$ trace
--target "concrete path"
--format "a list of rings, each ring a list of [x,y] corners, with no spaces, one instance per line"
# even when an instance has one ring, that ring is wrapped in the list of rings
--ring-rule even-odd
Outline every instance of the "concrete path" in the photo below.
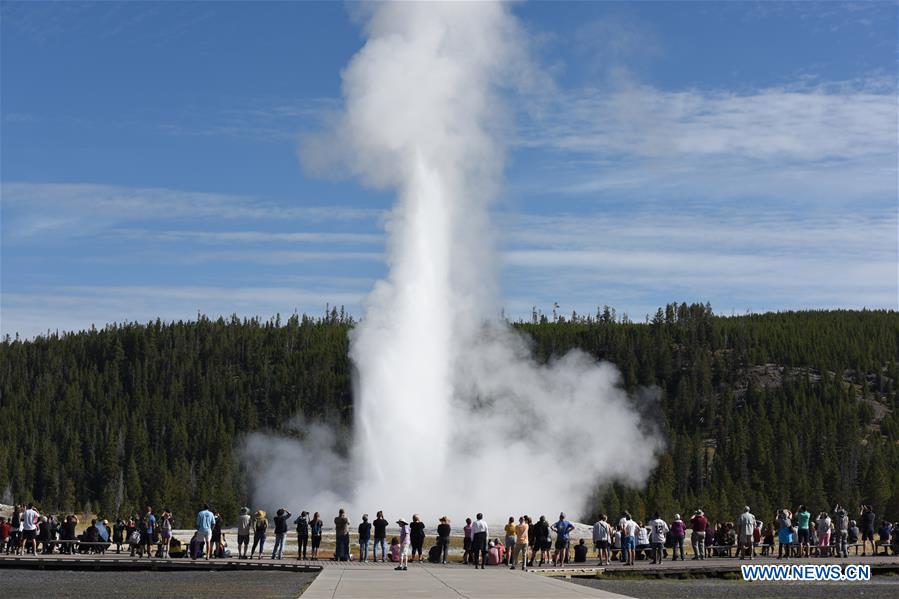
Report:
[[[469,567],[414,564],[410,564],[409,570],[404,572],[396,571],[390,566],[349,566],[327,565],[303,594],[301,599],[376,599],[401,596],[441,599],[501,599],[505,598],[530,599],[558,598],[562,599],[587,598],[626,599],[626,596],[581,586],[544,576],[496,567],[480,570]]]

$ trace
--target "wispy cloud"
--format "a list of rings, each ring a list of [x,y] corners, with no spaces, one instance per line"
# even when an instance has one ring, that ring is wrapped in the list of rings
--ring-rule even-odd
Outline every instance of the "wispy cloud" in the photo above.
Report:
[[[126,226],[130,223],[145,223],[152,220],[163,220],[167,222],[196,222],[212,219],[235,221],[311,222],[366,221],[377,223],[384,213],[380,210],[348,205],[344,206],[305,205],[300,202],[279,204],[250,196],[198,192],[161,188],[145,188],[79,183],[47,183],[3,182],[0,187],[4,234],[19,239],[53,234],[65,236],[85,236],[119,225]]]
[[[705,213],[641,212],[625,215],[506,215],[513,224],[502,237],[508,305],[513,314],[529,313],[531,305],[562,301],[566,310],[592,311],[597,304],[610,303],[640,318],[645,307],[656,308],[661,298],[709,301],[718,309],[761,310],[838,306],[899,308],[897,281],[897,215],[895,209],[877,216],[773,213],[760,215],[747,209],[733,215],[710,210]]]
[[[363,245],[384,244],[383,234],[321,231],[313,232],[275,232],[259,230],[245,231],[210,231],[176,230],[151,231],[139,229],[119,230],[126,237],[167,242],[194,242],[208,245],[227,244],[328,244]]]
[[[659,193],[724,198],[752,196],[822,201],[855,199],[875,195],[896,194],[897,118],[895,107],[896,79],[875,77],[851,82],[809,84],[801,82],[792,87],[770,88],[739,93],[716,90],[663,91],[650,86],[630,84],[607,90],[587,90],[558,95],[556,109],[528,121],[517,141],[519,147],[552,149],[559,156],[546,167],[558,173],[555,178],[540,170],[533,178],[543,177],[553,189],[572,193],[635,192],[647,198]]]

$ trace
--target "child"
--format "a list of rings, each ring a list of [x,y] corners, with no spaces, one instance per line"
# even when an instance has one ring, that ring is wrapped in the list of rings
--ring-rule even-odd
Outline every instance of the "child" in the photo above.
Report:
[[[401,557],[401,549],[399,541],[397,537],[392,537],[390,544],[390,550],[389,554],[388,559],[393,562],[399,562]]]
[[[411,546],[411,529],[406,521],[401,518],[397,522],[400,528],[400,557],[399,555],[400,564],[394,569],[404,571],[408,570],[407,564]]]

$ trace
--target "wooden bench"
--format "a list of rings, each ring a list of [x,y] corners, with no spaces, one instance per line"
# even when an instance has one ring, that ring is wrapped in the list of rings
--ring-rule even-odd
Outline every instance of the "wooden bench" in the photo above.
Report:
[[[733,551],[738,547],[735,545],[714,545],[706,547],[707,554],[711,554],[711,557],[722,557],[721,553],[725,552],[727,557],[733,557]]]

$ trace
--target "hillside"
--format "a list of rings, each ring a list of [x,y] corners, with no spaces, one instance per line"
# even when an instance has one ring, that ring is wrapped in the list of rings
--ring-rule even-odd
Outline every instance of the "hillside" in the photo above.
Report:
[[[532,338],[537,358],[544,360],[576,347],[617,364],[629,389],[650,388],[633,395],[645,417],[658,419],[668,444],[645,489],[603,488],[589,499],[588,511],[630,509],[642,517],[647,510],[681,511],[700,505],[714,516],[728,517],[748,502],[758,514],[770,514],[776,506],[805,502],[819,510],[839,501],[851,506],[870,502],[878,513],[899,516],[899,365],[899,313],[888,311],[806,311],[727,317],[715,316],[707,305],[670,304],[645,323],[631,323],[605,308],[595,315],[547,318],[535,313],[533,321],[514,325]],[[114,513],[149,503],[187,514],[205,497],[215,497],[220,511],[229,516],[248,500],[245,476],[233,450],[247,431],[282,428],[297,414],[306,422],[325,421],[349,434],[352,423],[351,365],[347,355],[352,319],[334,310],[323,318],[297,317],[269,321],[201,318],[195,322],[129,324],[26,341],[7,339],[0,343],[0,502],[37,499],[43,506]]]

